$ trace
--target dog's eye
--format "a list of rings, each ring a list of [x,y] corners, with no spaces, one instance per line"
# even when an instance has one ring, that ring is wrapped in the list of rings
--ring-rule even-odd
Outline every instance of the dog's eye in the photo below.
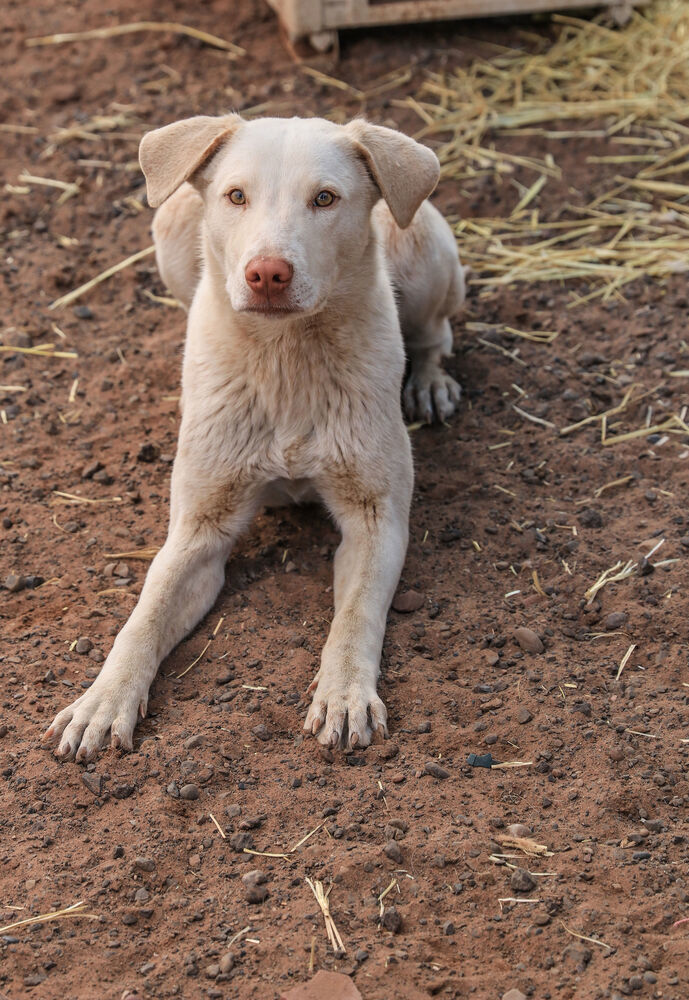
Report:
[[[316,196],[313,202],[315,207],[327,207],[333,204],[335,200],[335,195],[331,192],[327,190],[321,190]]]
[[[239,206],[243,206],[246,202],[245,195],[241,189],[234,189],[229,192],[228,197],[232,204]]]

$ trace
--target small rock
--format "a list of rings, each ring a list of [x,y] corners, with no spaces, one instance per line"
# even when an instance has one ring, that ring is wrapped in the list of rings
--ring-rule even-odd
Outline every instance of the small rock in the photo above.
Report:
[[[198,786],[192,783],[188,783],[181,787],[179,793],[180,798],[189,801],[195,800],[199,798],[199,791]]]
[[[396,934],[402,929],[402,917],[398,910],[395,906],[388,906],[390,907],[385,907],[381,922],[384,928],[394,934]]]
[[[131,796],[135,790],[136,785],[129,783],[119,783],[114,785],[112,793],[117,799],[125,799]]]
[[[540,638],[532,629],[522,626],[514,630],[514,637],[521,649],[527,652],[536,654],[544,652],[544,646]]]
[[[264,742],[268,741],[272,738],[270,732],[265,724],[262,723],[252,728],[252,734],[258,739]]]
[[[26,584],[25,579],[23,576],[15,574],[9,574],[4,581],[4,585],[7,590],[13,593],[19,592],[25,588]]]
[[[247,832],[239,832],[232,835],[229,839],[229,844],[235,852],[242,853],[245,848],[253,848],[253,838],[251,834]]]
[[[417,733],[422,734],[431,733],[431,722],[427,720],[422,722],[417,725]]]
[[[604,627],[608,630],[617,630],[628,621],[628,614],[624,612],[611,612],[604,620]]]
[[[234,966],[235,962],[234,956],[232,952],[228,952],[222,956],[219,962],[220,972],[224,974],[231,972]]]
[[[80,637],[77,641],[75,647],[75,651],[79,654],[87,654],[93,649],[93,644],[91,640],[87,637]]]
[[[134,862],[134,865],[138,870],[150,873],[154,871],[156,867],[155,861],[153,859],[141,857],[137,857]]]
[[[89,307],[85,305],[77,305],[73,311],[76,318],[83,319],[93,319],[94,315],[93,311]]]
[[[151,442],[147,442],[141,446],[136,457],[138,462],[149,463],[156,461],[159,456],[160,452],[159,448]]]
[[[2,724],[0,726],[0,738],[3,738],[8,734],[9,730],[7,726],[8,725]]]
[[[526,724],[532,720],[532,716],[526,707],[522,706],[517,709],[515,714],[515,718],[518,724]]]
[[[201,857],[198,853],[194,853],[189,856],[188,863],[191,868],[198,868],[201,863]]]
[[[532,835],[532,831],[528,826],[518,823],[510,824],[506,829],[506,834],[512,837],[521,838],[530,838]]]
[[[512,873],[510,880],[511,889],[517,892],[531,892],[535,888],[537,883],[530,873],[526,869],[520,868],[516,868]]]
[[[97,797],[101,795],[102,785],[102,780],[101,776],[94,773],[85,772],[81,774],[81,780],[86,787],[93,795]]]
[[[204,971],[205,976],[210,979],[215,979],[220,973],[220,967],[219,963],[213,963],[207,967]]]
[[[584,527],[601,528],[603,525],[603,519],[601,515],[597,510],[590,508],[585,508],[579,516],[579,520]]]
[[[609,752],[609,756],[611,760],[617,762],[621,762],[624,758],[624,751],[619,747],[612,747]]]
[[[246,898],[248,902],[255,905],[263,903],[268,897],[270,893],[268,887],[264,885],[251,886],[246,891]]]
[[[402,852],[396,840],[392,839],[387,842],[383,848],[383,851],[389,859],[398,865],[402,863],[403,857]]]
[[[397,595],[393,601],[392,608],[399,613],[411,613],[419,610],[424,606],[425,598],[423,594],[413,590],[409,590]]]
[[[526,995],[516,988],[512,988],[503,994],[501,1000],[527,1000]]]
[[[185,749],[193,749],[202,746],[204,739],[203,734],[196,734],[189,737],[184,741],[183,745]]]
[[[499,661],[499,654],[496,650],[490,649],[485,651],[485,660],[488,666],[495,666]]]
[[[116,859],[123,858],[125,853],[123,845],[116,845],[113,851],[113,857]]]
[[[447,921],[443,923],[442,927],[444,935],[449,936],[453,935],[455,932],[455,924],[451,921]]]
[[[448,779],[451,773],[441,766],[435,761],[427,761],[424,766],[424,772],[438,779]]]

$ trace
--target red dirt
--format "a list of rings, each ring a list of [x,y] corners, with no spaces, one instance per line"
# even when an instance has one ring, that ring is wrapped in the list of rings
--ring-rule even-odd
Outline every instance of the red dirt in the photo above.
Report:
[[[401,587],[424,595],[421,611],[390,614],[380,691],[390,712],[391,741],[352,755],[326,753],[301,733],[305,698],[328,627],[335,530],[315,507],[260,516],[228,565],[227,584],[211,614],[163,665],[131,755],[108,751],[88,769],[56,762],[39,741],[54,714],[88,684],[136,598],[147,563],[106,554],[159,545],[164,539],[184,322],[182,314],[143,295],[165,293],[149,257],[69,308],[50,312],[50,301],[151,241],[142,178],[131,164],[141,132],[183,116],[272,103],[280,114],[358,113],[362,106],[346,92],[320,85],[291,62],[281,46],[274,16],[260,0],[155,7],[117,0],[105,10],[93,0],[65,6],[12,0],[4,18],[2,120],[37,128],[37,133],[5,134],[1,177],[21,190],[21,171],[80,183],[79,195],[57,205],[60,192],[42,186],[7,194],[3,206],[4,345],[55,344],[79,358],[0,354],[0,383],[27,387],[24,393],[0,389],[1,574],[38,575],[43,586],[2,595],[1,705],[0,924],[84,900],[97,919],[75,918],[0,933],[0,994],[10,998],[155,997],[276,998],[320,968],[348,973],[366,1000],[428,996],[498,998],[511,987],[537,998],[644,996],[681,1000],[688,990],[687,917],[687,686],[687,441],[678,436],[659,446],[644,438],[603,449],[597,424],[565,437],[516,416],[514,382],[524,390],[523,409],[561,426],[616,404],[631,381],[652,390],[653,420],[681,410],[684,383],[666,371],[686,367],[686,280],[631,285],[627,302],[565,310],[567,291],[550,285],[469,297],[471,319],[560,331],[552,347],[522,344],[524,367],[457,330],[457,355],[449,366],[466,388],[461,410],[450,426],[414,432],[417,477],[409,553]],[[429,27],[345,36],[337,76],[360,88],[412,60],[411,83],[370,100],[363,111],[413,132],[419,121],[393,101],[421,84],[424,72],[482,52],[481,40],[518,43],[527,21]],[[236,61],[184,38],[160,34],[27,50],[26,37],[148,18],[185,21],[245,45],[248,55]],[[507,825],[525,823],[553,856],[513,862],[542,875],[534,891],[511,889],[509,869],[489,859]],[[514,202],[514,188],[481,181],[458,190],[443,183],[436,200],[447,212],[482,215]],[[616,560],[638,559],[662,537],[665,545],[653,558],[679,561],[610,586],[587,608],[583,592]],[[77,137],[46,151],[52,131],[128,106],[138,122],[94,141]],[[559,142],[555,152],[567,182],[592,195],[608,175],[585,164],[582,143]],[[306,877],[333,883],[330,906],[348,953],[335,959]],[[489,752],[498,760],[533,761],[527,768],[494,771],[467,766],[467,754]],[[238,833],[258,851],[283,852],[323,824],[288,860],[239,853],[228,840]],[[265,902],[250,903],[241,876],[259,866],[267,876]],[[543,637],[544,653],[522,652],[512,634],[526,625]],[[65,505],[53,491],[123,502]],[[187,802],[169,793],[187,782],[198,785],[200,798]],[[383,905],[396,907],[380,927],[378,897],[397,878]],[[626,417],[626,430],[644,423],[646,400]],[[633,479],[596,497],[596,488],[626,475]],[[424,772],[433,759],[450,773],[444,780]],[[618,663],[631,643],[637,647],[617,682]],[[84,635],[94,651],[80,656],[72,645]],[[548,140],[533,138],[530,151],[543,156]],[[96,461],[105,468],[86,480],[82,471]],[[501,905],[499,899],[516,896],[539,902]],[[394,838],[401,861],[382,852]],[[224,624],[201,655],[221,615]],[[174,677],[201,656],[182,681]],[[532,570],[549,596],[536,592]],[[106,566],[126,562],[113,578]]]

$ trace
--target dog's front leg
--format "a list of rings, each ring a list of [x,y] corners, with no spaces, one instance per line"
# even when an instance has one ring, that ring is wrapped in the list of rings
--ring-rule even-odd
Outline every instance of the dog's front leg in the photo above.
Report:
[[[335,613],[322,657],[320,669],[310,689],[314,694],[304,725],[306,731],[317,735],[321,743],[335,746],[341,741],[351,747],[369,745],[372,731],[387,737],[387,711],[376,691],[387,615],[405,558],[408,536],[408,520],[412,478],[411,461],[400,470],[394,491],[381,494],[379,490],[362,488],[356,484],[357,476],[329,480],[321,491],[342,532],[342,540],[336,554],[334,587]]]
[[[110,733],[111,745],[130,749],[138,714],[145,717],[149,689],[160,663],[211,607],[224,582],[224,566],[235,538],[252,515],[256,500],[255,491],[230,487],[220,492],[212,504],[206,492],[204,503],[196,496],[193,484],[176,491],[173,476],[173,514],[167,540],[152,562],[136,607],[116,639],[100,673],[90,688],[71,705],[59,713],[45,735],[46,740],[58,743],[55,755],[67,759],[88,760],[95,756]]]

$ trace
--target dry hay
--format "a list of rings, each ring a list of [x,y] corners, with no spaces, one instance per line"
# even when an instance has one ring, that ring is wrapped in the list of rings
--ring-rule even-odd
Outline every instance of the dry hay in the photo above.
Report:
[[[500,48],[494,59],[482,59],[443,75],[431,74],[419,94],[398,103],[412,107],[425,123],[418,137],[436,140],[444,177],[466,182],[494,173],[510,176],[517,167],[537,176],[519,185],[515,207],[507,217],[458,220],[455,227],[463,257],[474,272],[474,283],[492,288],[518,282],[587,280],[590,288],[571,290],[572,306],[596,297],[618,296],[626,284],[640,277],[662,278],[689,269],[689,126],[683,123],[689,118],[689,5],[683,0],[658,0],[634,13],[624,29],[606,27],[604,14],[592,22],[554,15],[555,40],[529,34],[524,42],[532,51]],[[613,163],[620,171],[609,188],[587,205],[558,202],[550,213],[540,207],[551,183],[567,185],[552,153],[540,158],[494,149],[493,139],[534,135],[553,140],[593,138],[620,155],[588,157],[588,163]]]

